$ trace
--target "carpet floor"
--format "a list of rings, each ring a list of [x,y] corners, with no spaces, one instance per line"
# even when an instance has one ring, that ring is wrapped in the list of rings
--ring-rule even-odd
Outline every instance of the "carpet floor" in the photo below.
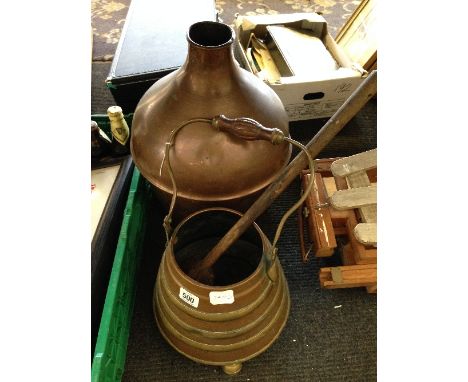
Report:
[[[321,290],[318,280],[319,267],[330,265],[335,259],[319,260],[314,258],[307,264],[302,263],[298,247],[298,232],[296,219],[291,218],[286,225],[278,246],[280,259],[289,285],[291,300],[291,311],[286,327],[276,342],[266,351],[257,357],[245,363],[240,375],[228,379],[232,381],[376,381],[376,321],[377,297],[368,293],[363,289]],[[217,381],[228,380],[219,368],[196,364],[178,353],[166,343],[159,332],[152,311],[152,292],[159,264],[164,247],[164,235],[161,229],[162,216],[155,214],[153,223],[148,230],[154,234],[149,239],[138,278],[137,295],[129,340],[123,381]],[[270,238],[283,212],[298,199],[300,185],[296,180],[257,222]]]
[[[286,327],[276,342],[266,351],[257,357],[245,363],[239,376],[228,377],[217,367],[199,365],[179,354],[163,339],[157,328],[152,310],[152,293],[165,241],[162,225],[162,216],[158,211],[151,218],[149,230],[152,234],[147,239],[138,281],[137,294],[129,340],[123,381],[226,381],[363,381],[376,381],[377,296],[366,292],[364,288],[327,290],[320,289],[318,277],[319,267],[338,265],[339,252],[329,259],[312,258],[309,263],[303,264],[299,250],[298,226],[295,215],[288,219],[278,245],[279,255],[289,286],[291,298],[291,311]],[[320,157],[331,157],[353,154],[376,147],[376,102],[373,98],[322,152]],[[300,184],[298,178],[257,221],[270,240],[282,215],[299,198]],[[310,122],[291,125],[291,136],[306,143],[323,124],[323,119]],[[160,211],[156,205],[153,210]]]
[[[225,376],[220,368],[196,364],[173,350],[162,338],[157,328],[152,311],[152,292],[165,241],[162,226],[162,216],[158,207],[154,206],[155,213],[151,217],[141,266],[138,277],[137,293],[128,346],[123,381],[257,381],[375,381],[377,373],[377,296],[367,293],[364,288],[328,290],[321,290],[318,279],[318,268],[336,263],[336,258],[324,259],[313,259],[305,265],[300,257],[297,222],[294,215],[288,220],[278,245],[279,255],[289,286],[291,297],[291,312],[285,328],[275,343],[262,354],[245,363],[240,374],[232,377]],[[129,0],[112,1],[102,0],[93,0],[94,59],[92,70],[92,97],[91,114],[104,113],[114,101],[104,82],[109,70],[112,57],[124,19]],[[256,14],[282,12],[322,11],[327,21],[336,23],[331,30],[333,36],[360,1],[301,0],[277,1],[215,1],[221,19],[229,25],[235,12],[246,14],[251,11]],[[322,158],[349,155],[377,147],[376,125],[377,101],[373,98],[320,154]],[[282,215],[299,197],[300,185],[297,179],[257,221],[270,240]],[[292,137],[306,144],[327,120],[290,123]],[[106,41],[104,29],[100,22],[110,19],[105,14],[114,16],[113,29],[117,29]]]
[[[214,4],[220,20],[229,25],[234,26],[234,19],[236,14],[245,15],[253,15],[306,12],[316,12],[322,14],[327,21],[329,31],[333,38],[361,1],[359,0],[215,0]],[[93,61],[111,61],[121,34],[131,0],[91,0],[91,18],[93,34]],[[173,5],[174,12],[180,9]],[[163,2],[162,6],[168,6],[168,2]],[[180,11],[184,11],[182,6]]]

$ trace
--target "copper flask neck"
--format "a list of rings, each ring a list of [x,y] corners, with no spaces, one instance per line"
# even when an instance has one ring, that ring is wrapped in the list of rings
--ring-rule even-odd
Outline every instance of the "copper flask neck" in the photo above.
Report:
[[[234,58],[232,46],[234,39],[234,31],[227,25],[214,22],[204,21],[192,25],[187,33],[188,49],[188,54],[185,62],[183,66],[186,72],[190,74],[190,83],[194,91],[198,93],[203,93],[203,90],[213,92],[220,92],[227,91],[231,82],[237,80],[235,74],[239,69]]]

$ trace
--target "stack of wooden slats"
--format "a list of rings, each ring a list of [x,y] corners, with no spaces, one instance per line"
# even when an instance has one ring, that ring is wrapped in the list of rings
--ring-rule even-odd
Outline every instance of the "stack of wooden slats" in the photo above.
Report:
[[[369,293],[375,293],[377,289],[377,149],[343,158],[316,160],[316,167],[313,175],[305,171],[302,175],[302,181],[304,190],[310,181],[314,181],[313,189],[304,206],[303,213],[307,219],[309,236],[312,242],[311,252],[317,257],[328,257],[333,255],[337,246],[336,237],[341,236],[346,237],[347,241],[341,253],[342,266],[321,268],[319,273],[320,283],[322,287],[331,289],[335,288],[366,287]],[[302,222],[302,215],[300,221],[300,235],[303,260],[307,262],[308,254],[305,250]]]

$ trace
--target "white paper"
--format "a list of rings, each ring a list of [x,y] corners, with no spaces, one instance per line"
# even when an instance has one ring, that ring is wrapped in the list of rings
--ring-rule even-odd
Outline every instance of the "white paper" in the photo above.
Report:
[[[190,305],[196,308],[198,307],[199,303],[199,297],[189,292],[182,287],[180,287],[179,297],[185,302]]]
[[[116,165],[91,171],[91,238],[93,237],[99,222],[107,201],[113,185],[117,176],[121,164]]]
[[[224,291],[211,291],[209,294],[210,303],[213,305],[226,304],[232,304],[234,301],[234,297],[233,290],[228,290]]]

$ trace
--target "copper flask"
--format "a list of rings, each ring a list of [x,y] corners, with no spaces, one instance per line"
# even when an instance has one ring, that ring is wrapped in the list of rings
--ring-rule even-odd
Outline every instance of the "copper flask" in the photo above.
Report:
[[[156,82],[142,97],[135,111],[132,125],[131,150],[135,164],[145,178],[156,188],[158,197],[167,208],[172,188],[169,174],[162,168],[165,146],[173,130],[193,118],[210,118],[222,114],[231,118],[251,118],[266,126],[278,128],[289,137],[287,114],[279,98],[272,89],[255,76],[239,66],[233,56],[234,33],[231,27],[221,23],[205,21],[191,25],[187,34],[188,52],[186,61],[180,68]],[[246,141],[219,131],[205,123],[193,123],[177,136],[177,146],[170,154],[178,187],[178,202],[176,216],[183,217],[190,213],[207,207],[220,206],[243,211],[250,206],[254,199],[273,179],[278,172],[289,162],[292,148],[286,142],[275,146],[266,141],[258,142]]]

